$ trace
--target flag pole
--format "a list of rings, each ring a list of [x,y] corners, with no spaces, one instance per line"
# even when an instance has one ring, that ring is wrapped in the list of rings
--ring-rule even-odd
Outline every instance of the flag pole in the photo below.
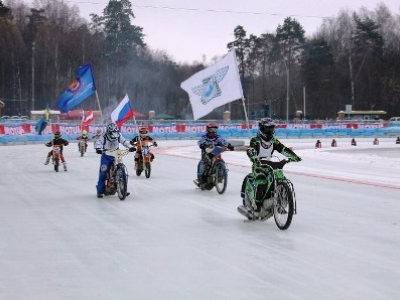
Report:
[[[137,133],[140,146],[142,149],[142,143],[140,137],[139,130],[136,120],[135,116],[133,115],[134,122],[136,129]]]
[[[250,140],[251,138],[250,126],[248,117],[245,103],[245,99],[246,98],[242,97],[242,102],[245,116],[246,122],[246,126],[248,131],[249,137]]]
[[[139,131],[139,128],[138,128],[135,116],[133,115],[134,122],[136,129],[138,137],[138,141],[140,146],[140,149],[144,149],[143,148],[142,143]],[[144,155],[142,150],[141,150],[142,160],[143,162],[144,160],[143,154]],[[136,161],[135,164],[136,166]]]
[[[82,117],[80,126],[80,130],[81,134],[83,132],[83,128],[85,119],[85,112],[83,108],[82,109]]]
[[[103,116],[101,108],[99,99],[98,94],[96,89],[95,93],[97,101],[98,107],[100,112],[101,118],[102,123],[104,123]]]

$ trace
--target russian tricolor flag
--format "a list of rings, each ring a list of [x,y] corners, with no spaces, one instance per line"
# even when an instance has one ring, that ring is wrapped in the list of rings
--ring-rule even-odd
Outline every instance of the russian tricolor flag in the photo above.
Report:
[[[134,110],[133,110],[129,101],[128,95],[126,94],[122,101],[120,103],[117,107],[111,114],[111,120],[115,123],[119,129],[122,125],[124,123],[129,119],[134,116]]]

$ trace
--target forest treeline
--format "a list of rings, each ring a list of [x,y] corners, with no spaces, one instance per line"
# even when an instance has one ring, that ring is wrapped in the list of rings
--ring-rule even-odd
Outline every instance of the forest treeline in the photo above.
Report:
[[[29,115],[30,109],[43,110],[48,103],[52,109],[57,109],[56,104],[58,98],[76,76],[76,68],[89,62],[92,66],[99,98],[104,114],[110,113],[127,92],[135,110],[145,113],[151,110],[172,115],[179,119],[191,119],[191,108],[187,94],[180,87],[180,83],[192,75],[208,66],[205,62],[178,64],[163,49],[153,50],[146,46],[145,29],[135,25],[133,7],[129,0],[110,0],[100,15],[92,14],[90,22],[80,17],[78,8],[60,0],[35,0],[31,7],[20,0],[0,0],[0,100],[5,103],[3,114],[14,115],[18,114]],[[274,32],[258,35],[248,34],[245,28],[239,24],[233,29],[234,41],[227,41],[227,50],[235,48],[248,113],[252,117],[271,116],[279,119],[292,118],[296,111],[303,111],[306,102],[306,118],[311,119],[335,118],[339,110],[344,110],[346,105],[351,104],[354,110],[386,110],[390,116],[400,115],[400,12],[391,12],[383,2],[373,10],[362,8],[356,12],[342,11],[336,16],[324,19],[320,27],[311,37],[307,36],[300,22],[292,17],[286,17]],[[232,119],[245,119],[241,100],[231,103]],[[226,105],[208,115],[203,119],[220,119]],[[82,109],[95,108],[96,100],[91,99],[82,103]],[[214,57],[214,62],[221,58]]]

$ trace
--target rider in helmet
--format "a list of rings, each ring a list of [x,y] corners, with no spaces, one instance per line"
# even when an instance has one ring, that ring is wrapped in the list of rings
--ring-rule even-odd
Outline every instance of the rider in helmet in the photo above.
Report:
[[[94,134],[93,139],[96,139],[100,137],[102,133],[102,129],[101,128],[97,128],[95,132],[95,136]]]
[[[97,128],[95,132],[95,134],[92,138],[94,146],[95,150],[97,148],[95,147],[97,139],[99,139],[103,132],[101,128]]]
[[[131,146],[128,140],[123,137],[120,132],[119,129],[115,123],[111,123],[107,125],[105,134],[101,136],[96,140],[95,145],[96,153],[101,155],[101,166],[100,166],[98,182],[96,187],[97,189],[97,197],[102,198],[105,191],[105,183],[107,176],[107,174],[115,159],[114,156],[106,155],[104,151],[111,150],[115,150],[119,149],[119,144],[121,144],[127,148],[129,148],[129,152],[133,152],[137,149]],[[126,194],[129,195],[129,192]]]
[[[83,130],[81,135],[77,138],[78,142],[80,140],[84,140],[85,142],[85,153],[87,149],[87,143],[89,140],[88,134],[86,130]],[[78,145],[78,151],[80,150],[79,147],[79,142]]]
[[[285,156],[291,161],[296,162],[301,161],[301,158],[290,149],[283,145],[275,136],[275,124],[271,118],[264,118],[259,121],[258,125],[259,129],[257,135],[250,140],[250,144],[247,150],[247,155],[253,164],[252,168],[261,166],[260,159],[270,160],[275,150]],[[272,182],[272,168],[265,164],[262,169],[267,179],[268,184],[267,191],[270,189]],[[244,198],[246,180],[253,175],[249,174],[245,178],[242,185],[241,193],[241,197]],[[249,195],[253,204],[253,206],[256,210],[260,208],[256,200],[256,195]],[[255,188],[255,194],[257,189]]]
[[[63,164],[64,170],[65,171],[67,171],[67,164],[65,160],[65,158],[63,154],[63,146],[67,146],[69,143],[69,142],[61,137],[61,135],[60,131],[56,131],[54,134],[54,139],[45,144],[47,147],[51,147],[54,145],[59,145],[60,147],[60,157]],[[49,151],[46,158],[45,165],[49,164],[50,159],[53,154],[53,150]]]
[[[203,184],[205,180],[204,175],[205,166],[209,161],[208,155],[206,152],[206,148],[212,148],[216,146],[224,147],[232,151],[234,150],[234,147],[223,138],[217,134],[218,126],[215,122],[211,122],[206,125],[206,133],[202,135],[199,141],[198,140],[198,145],[201,150],[201,158],[198,164],[197,171],[197,179],[194,180],[195,185],[199,187]]]
[[[134,137],[130,142],[130,144],[140,148],[141,150],[141,144],[145,142],[146,143],[151,143],[156,147],[158,146],[157,142],[151,137],[148,134],[148,128],[143,126],[139,128],[139,135]],[[142,153],[139,149],[135,154],[135,170],[137,169],[139,158]],[[152,162],[155,157],[154,154],[150,152]]]

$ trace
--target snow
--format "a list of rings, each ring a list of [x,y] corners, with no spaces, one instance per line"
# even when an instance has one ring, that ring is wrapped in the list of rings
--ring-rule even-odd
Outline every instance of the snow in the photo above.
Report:
[[[338,139],[338,148],[330,147],[330,140],[322,138],[322,149],[314,149],[315,139],[281,140],[303,158],[302,162],[285,165],[285,173],[295,186],[298,211],[288,231],[280,231],[273,221],[246,223],[236,209],[241,203],[239,195],[242,180],[250,170],[250,162],[243,151],[225,152],[223,156],[229,167],[228,190],[221,196],[215,190],[201,191],[193,185],[199,153],[195,140],[158,140],[151,178],[137,177],[133,169],[133,155],[124,158],[130,175],[128,184],[131,194],[124,202],[113,196],[97,199],[95,188],[99,166],[99,157],[89,144],[87,155],[80,158],[76,144],[72,143],[64,149],[69,171],[57,173],[43,164],[48,148],[41,144],[0,147],[0,163],[2,174],[0,180],[0,299],[280,299],[399,299],[400,265],[399,253],[400,243],[400,145],[395,145],[395,138],[382,138],[379,145],[372,145],[372,138],[357,139],[358,146],[351,146],[349,138]]]

